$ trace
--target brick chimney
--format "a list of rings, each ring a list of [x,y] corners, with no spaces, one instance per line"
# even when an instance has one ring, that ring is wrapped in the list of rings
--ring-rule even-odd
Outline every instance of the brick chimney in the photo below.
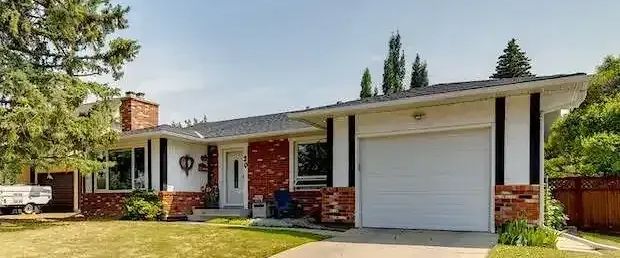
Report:
[[[153,102],[148,100],[144,99],[144,93],[139,92],[137,93],[129,91],[121,98],[120,113],[122,131],[128,131],[146,128],[153,127],[158,125],[159,108],[159,104]]]

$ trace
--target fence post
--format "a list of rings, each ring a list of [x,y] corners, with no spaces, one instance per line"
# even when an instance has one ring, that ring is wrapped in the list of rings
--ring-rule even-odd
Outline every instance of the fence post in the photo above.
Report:
[[[576,206],[575,208],[577,215],[576,221],[576,225],[583,227],[585,226],[584,223],[584,211],[582,183],[582,179],[581,177],[577,177],[576,179],[575,177],[575,198],[576,198],[575,202]]]

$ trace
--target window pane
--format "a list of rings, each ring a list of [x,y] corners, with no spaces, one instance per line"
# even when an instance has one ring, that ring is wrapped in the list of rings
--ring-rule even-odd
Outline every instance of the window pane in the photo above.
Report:
[[[106,189],[106,171],[100,171],[96,173],[96,189]]]
[[[327,153],[327,143],[313,143],[309,144],[297,144],[297,176],[326,176],[328,172],[329,168]]]
[[[114,163],[109,169],[109,190],[122,190],[131,189],[132,176],[131,175],[131,150],[119,150],[115,151],[110,151],[109,156],[109,161]]]
[[[145,158],[145,149],[143,148],[135,148],[134,151],[134,164],[135,168],[134,179],[134,188],[137,189],[142,189],[146,188],[146,183],[145,164],[144,160]]]
[[[106,183],[107,175],[106,177],[107,170],[105,167],[102,171],[96,172],[95,177],[96,183],[95,185],[96,189],[106,189]],[[105,162],[105,156],[100,157],[96,159],[101,162]]]

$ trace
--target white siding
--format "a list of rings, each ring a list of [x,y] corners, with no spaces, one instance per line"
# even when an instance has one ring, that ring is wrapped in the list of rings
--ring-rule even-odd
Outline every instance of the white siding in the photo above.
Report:
[[[151,164],[152,168],[151,172],[151,176],[152,184],[151,182],[152,189],[156,190],[160,190],[160,146],[160,139],[158,138],[155,138],[151,139]]]
[[[206,184],[207,180],[207,173],[205,172],[198,171],[198,163],[200,163],[200,155],[207,155],[207,145],[203,144],[199,144],[189,143],[172,139],[168,139],[168,160],[167,164],[168,170],[167,180],[168,188],[178,192],[199,192],[202,186]],[[187,175],[180,167],[179,162],[179,158],[185,155],[190,155],[194,160],[194,165]]]
[[[418,108],[414,109],[390,112],[363,114],[358,116],[357,129],[358,134],[363,135],[367,135],[387,133],[402,131],[423,131],[427,129],[433,129],[462,126],[486,124],[493,122],[494,118],[494,100],[483,100],[483,101],[460,103],[456,104]],[[414,119],[413,114],[417,112],[424,113],[424,117],[420,120]]]
[[[333,187],[344,187],[348,186],[348,117],[338,117],[334,118],[333,153]]]
[[[518,96],[506,97],[505,144],[505,184],[509,185],[518,184],[529,184],[529,132],[530,128],[529,103],[529,95],[522,95]]]

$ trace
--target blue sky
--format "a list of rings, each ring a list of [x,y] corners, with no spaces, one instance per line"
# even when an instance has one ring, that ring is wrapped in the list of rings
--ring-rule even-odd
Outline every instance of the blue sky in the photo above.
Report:
[[[417,51],[427,61],[430,83],[485,79],[493,72],[497,57],[510,38],[514,37],[532,60],[533,72],[540,75],[579,72],[591,73],[605,55],[620,54],[620,20],[617,15],[620,1],[507,1],[343,1],[314,0],[310,1],[191,1],[121,0],[122,4],[131,5],[130,28],[121,34],[139,40],[142,48],[138,58],[126,67],[124,78],[113,84],[123,90],[144,91],[148,98],[160,103],[160,123],[205,115],[212,121],[272,113],[328,104],[357,98],[362,70],[370,67],[374,85],[380,86],[388,38],[393,31],[400,30],[409,69]]]

